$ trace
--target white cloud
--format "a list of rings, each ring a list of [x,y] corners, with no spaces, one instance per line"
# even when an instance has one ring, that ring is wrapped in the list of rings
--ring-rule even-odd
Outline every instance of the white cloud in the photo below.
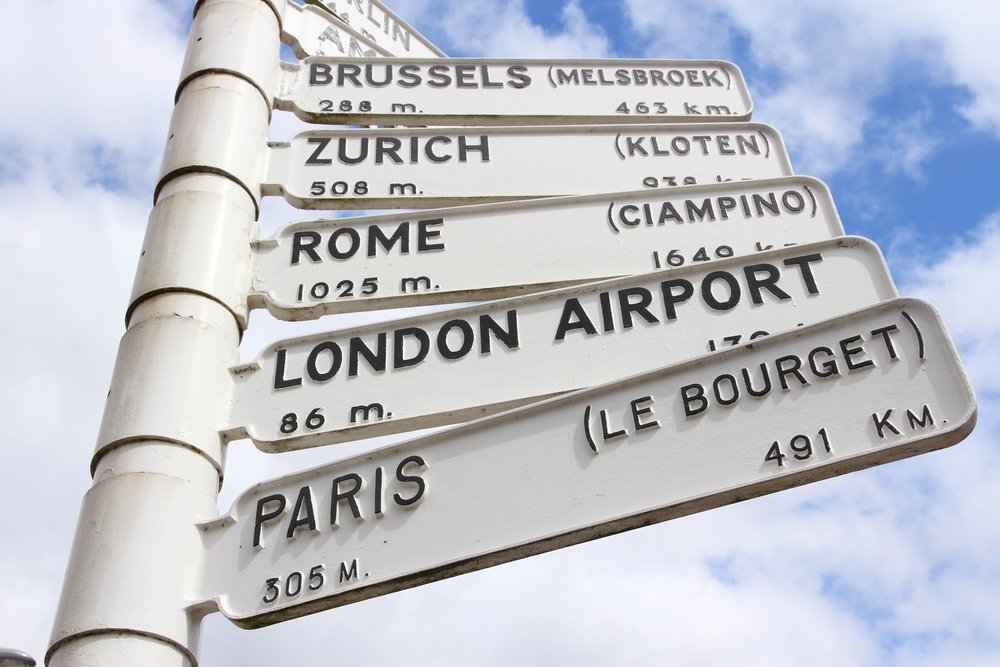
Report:
[[[23,170],[42,167],[49,177],[62,183],[114,169],[111,178],[134,188],[149,186],[158,164],[183,52],[182,15],[158,3],[112,0],[99,6],[70,1],[18,3],[8,20],[24,29],[10,30],[0,45],[0,57],[7,65],[4,76],[6,102],[0,109],[0,144],[6,154],[15,149],[19,160],[15,166],[5,159],[3,169],[10,177]]]
[[[911,81],[956,87],[968,95],[956,108],[978,127],[1000,136],[1000,68],[987,66],[983,55],[992,52],[994,39],[991,27],[1000,22],[1000,5],[987,0],[965,3],[917,3],[895,0],[874,3],[857,0],[836,5],[778,0],[750,3],[731,0],[700,2],[661,3],[654,0],[626,0],[631,20],[647,41],[646,54],[651,57],[732,57],[742,52],[736,44],[745,44],[747,61],[736,63],[755,76],[748,77],[756,108],[755,118],[777,125],[802,159],[795,165],[798,171],[822,175],[869,159],[868,138],[886,130],[881,122],[872,126],[872,106],[887,94],[895,94],[893,86]],[[936,143],[927,139],[922,116],[909,109],[898,139],[907,145],[902,165],[908,173],[918,173],[919,163],[931,153]],[[901,167],[898,159],[885,152],[880,157],[890,160],[890,167]]]

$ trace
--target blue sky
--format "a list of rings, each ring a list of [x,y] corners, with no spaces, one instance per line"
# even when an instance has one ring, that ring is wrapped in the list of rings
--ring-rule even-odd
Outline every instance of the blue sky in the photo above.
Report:
[[[215,614],[204,621],[202,665],[235,667],[259,664],[321,665],[362,660],[369,664],[572,665],[994,665],[1000,663],[1000,526],[995,509],[1000,496],[1000,356],[1000,311],[994,269],[1000,249],[1000,66],[993,33],[1000,22],[1000,6],[993,0],[946,3],[898,0],[803,3],[790,0],[652,0],[552,2],[485,0],[396,0],[390,6],[451,56],[540,57],[725,58],[741,66],[755,103],[753,120],[772,124],[783,136],[796,173],[817,176],[829,184],[847,232],[871,237],[883,248],[901,293],[926,298],[942,311],[977,392],[980,423],[970,439],[953,448],[248,633]],[[45,651],[81,498],[90,484],[88,469],[162,152],[192,3],[176,0],[107,0],[98,13],[85,3],[60,0],[13,6],[13,20],[25,28],[0,44],[8,102],[0,111],[0,195],[5,303],[2,339],[8,380],[1,389],[8,431],[3,446],[5,511],[0,516],[0,644],[20,648],[40,659]],[[241,490],[258,481],[333,459],[332,450],[264,456],[242,441],[231,446],[221,512]],[[294,326],[255,312],[240,352],[246,359],[277,338],[340,326],[334,319]],[[307,215],[279,201],[268,201],[261,219],[262,234]],[[286,139],[302,127],[287,112],[275,112],[271,138]]]

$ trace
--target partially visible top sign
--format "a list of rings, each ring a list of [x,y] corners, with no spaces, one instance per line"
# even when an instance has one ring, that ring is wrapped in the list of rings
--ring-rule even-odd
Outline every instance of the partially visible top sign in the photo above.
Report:
[[[626,125],[319,130],[300,133],[289,142],[271,142],[261,188],[262,194],[281,194],[299,208],[378,208],[443,206],[549,196],[618,191],[670,185],[684,185],[792,175],[792,169],[781,137],[771,126],[755,123],[715,123],[707,124]]]
[[[573,60],[469,59],[353,59],[313,58],[301,65],[283,64],[284,75],[276,106],[294,111],[302,119],[318,123],[416,125],[587,124],[605,122],[655,123],[749,120],[753,107],[741,70],[730,62],[714,60]]]
[[[308,4],[320,6],[331,12],[341,20],[395,56],[402,57],[407,56],[425,58],[446,56],[439,48],[413,28],[384,4],[376,0],[306,0]]]
[[[240,495],[227,515],[201,525],[206,551],[198,599],[215,601],[227,617],[243,627],[256,627],[827,478],[955,444],[972,430],[976,416],[975,398],[938,315],[925,302],[898,299],[842,317],[584,391],[256,485]]]
[[[267,0],[282,18],[281,37],[292,49],[299,58],[314,56],[366,57],[390,57],[392,53],[344,23],[324,8],[309,5],[301,6],[290,0]]]
[[[254,243],[254,282],[248,305],[268,308],[275,316],[298,321],[340,312],[497,298],[601,279],[675,267],[840,236],[844,233],[828,188],[815,178],[790,177],[605,194],[541,199],[383,215],[297,222],[284,227],[272,238]]]

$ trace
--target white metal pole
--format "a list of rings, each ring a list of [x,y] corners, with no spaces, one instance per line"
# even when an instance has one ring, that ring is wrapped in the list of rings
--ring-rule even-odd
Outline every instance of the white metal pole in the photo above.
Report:
[[[211,602],[198,599],[195,592],[205,548],[196,523],[217,515],[217,497],[224,467],[224,446],[218,434],[229,398],[227,368],[236,361],[240,334],[246,323],[246,295],[250,285],[249,243],[255,232],[259,198],[259,177],[278,68],[280,20],[270,3],[259,0],[203,0],[197,5],[159,181],[103,421],[92,466],[93,484],[84,499],[46,662],[51,667],[94,665],[113,667],[196,666],[201,616],[214,608]]]

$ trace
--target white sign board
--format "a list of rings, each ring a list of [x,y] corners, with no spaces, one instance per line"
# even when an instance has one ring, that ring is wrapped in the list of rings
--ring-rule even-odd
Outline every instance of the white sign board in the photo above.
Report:
[[[530,200],[398,214],[309,221],[286,225],[274,237],[254,243],[254,291],[248,299],[252,307],[265,307],[282,319],[303,320],[340,312],[500,298],[562,286],[668,268],[841,236],[843,229],[827,186],[813,178],[793,177],[632,192]]]
[[[459,422],[563,392],[588,387],[839,314],[897,296],[878,247],[864,238],[843,238],[494,302],[276,342],[253,362],[230,370],[234,383],[228,437],[250,437],[262,450],[283,451]]]
[[[323,6],[341,20],[395,56],[402,57],[406,56],[424,58],[442,57],[446,54],[402,19],[384,4],[376,0],[327,0],[323,2],[316,0],[305,0],[311,4]]]
[[[282,18],[282,40],[288,44],[299,58],[313,56],[362,57],[371,58],[392,56],[393,53],[381,47],[369,38],[347,25],[324,8],[309,5],[301,6],[290,0],[267,0]]]
[[[227,515],[201,526],[207,551],[200,599],[214,600],[225,615],[242,627],[258,627],[638,527],[778,491],[955,444],[971,431],[977,414],[973,393],[936,311],[923,302],[901,298],[856,313],[592,389],[574,393],[456,428],[257,485],[241,495]]]
[[[300,133],[289,142],[271,142],[261,189],[265,195],[280,195],[299,208],[359,208],[428,207],[562,195],[586,194],[792,175],[792,170],[782,139],[772,127],[755,123],[715,123],[707,124],[499,127],[319,130]]]
[[[472,125],[589,124],[606,122],[659,123],[749,120],[753,108],[740,68],[728,62],[716,60],[535,60],[513,59],[398,59],[313,58],[300,65],[283,63],[282,86],[275,105],[311,122],[368,125]]]

